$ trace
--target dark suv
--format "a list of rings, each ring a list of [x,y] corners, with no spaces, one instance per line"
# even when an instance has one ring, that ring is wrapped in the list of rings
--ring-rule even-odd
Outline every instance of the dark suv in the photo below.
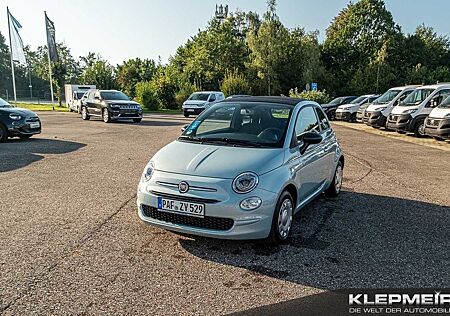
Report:
[[[323,109],[327,116],[329,120],[335,120],[336,113],[336,109],[341,105],[347,104],[356,99],[356,96],[344,96],[342,97],[338,97],[326,104],[321,104],[322,109]]]
[[[41,123],[39,117],[33,112],[26,109],[18,108],[11,105],[7,102],[0,98],[0,142],[4,142],[10,137],[19,137],[23,139],[29,138],[33,135],[41,133]]]
[[[83,120],[89,120],[91,116],[100,117],[107,123],[117,120],[133,120],[133,122],[137,123],[141,122],[143,114],[141,106],[136,102],[131,100],[128,96],[121,92],[116,90],[89,90],[87,96],[82,105],[81,113]]]

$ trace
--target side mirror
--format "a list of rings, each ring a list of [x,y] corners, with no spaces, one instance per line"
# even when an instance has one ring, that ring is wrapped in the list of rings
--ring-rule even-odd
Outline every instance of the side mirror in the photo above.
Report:
[[[182,134],[188,127],[190,124],[188,124],[184,125],[181,129]]]
[[[307,133],[300,135],[297,136],[297,139],[300,143],[300,153],[303,154],[309,146],[315,144],[319,144],[323,140],[322,136],[314,132],[307,132]]]
[[[98,96],[95,96],[94,99],[96,100],[100,100],[102,99]]]

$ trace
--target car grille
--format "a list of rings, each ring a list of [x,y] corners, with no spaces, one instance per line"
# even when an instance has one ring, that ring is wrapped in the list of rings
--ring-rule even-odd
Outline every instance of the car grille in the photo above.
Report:
[[[30,117],[26,118],[25,122],[29,123],[34,122],[39,122],[39,118],[37,117]]]
[[[364,114],[364,117],[369,118],[371,114],[371,112],[367,112],[367,110]]]
[[[234,226],[234,220],[227,218],[212,217],[206,216],[203,218],[195,217],[184,215],[159,211],[156,208],[145,205],[141,205],[144,216],[168,223],[178,224],[193,227],[224,231],[229,230]]]
[[[201,198],[187,196],[183,195],[184,196],[179,195],[164,193],[156,191],[151,191],[151,193],[157,196],[166,198],[171,199],[188,202],[197,203],[201,203],[212,204],[220,202],[220,201],[215,199]]]
[[[441,119],[434,119],[428,118],[426,121],[426,126],[428,127],[437,128],[439,125],[441,121]]]
[[[389,117],[389,121],[396,122],[397,122],[397,121],[399,117],[398,115],[390,115]]]

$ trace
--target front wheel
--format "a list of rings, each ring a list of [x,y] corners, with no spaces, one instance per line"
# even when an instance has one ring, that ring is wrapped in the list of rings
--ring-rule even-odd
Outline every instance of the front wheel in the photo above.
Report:
[[[272,222],[271,230],[269,236],[267,240],[269,245],[277,245],[284,242],[290,237],[293,220],[293,216],[295,205],[291,194],[287,191],[283,191],[277,203],[274,214]]]
[[[81,111],[82,119],[85,120],[89,120],[90,118],[90,116],[89,115],[86,107],[82,107]]]
[[[103,121],[106,123],[110,123],[111,121],[111,119],[108,109],[105,108],[103,111]]]
[[[189,116],[189,114],[187,113],[182,114],[184,115],[184,117],[188,118]]]
[[[414,136],[420,138],[425,137],[425,128],[424,121],[421,121],[417,123],[414,130]]]
[[[33,136],[31,135],[20,135],[19,138],[21,139],[25,139],[23,140],[31,138]]]
[[[140,123],[142,120],[142,118],[136,118],[132,120],[134,121],[132,122],[136,123]]]
[[[325,195],[329,197],[334,197],[338,195],[341,191],[343,179],[343,166],[341,161],[339,161],[336,168],[332,183],[331,184],[329,188],[325,191]]]
[[[445,139],[438,137],[434,136],[433,138],[437,141],[444,141]]]

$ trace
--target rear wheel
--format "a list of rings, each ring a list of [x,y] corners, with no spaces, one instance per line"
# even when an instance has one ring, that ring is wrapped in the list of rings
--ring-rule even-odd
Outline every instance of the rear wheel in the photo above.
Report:
[[[433,138],[437,141],[444,141],[445,139],[438,137],[434,136]]]
[[[132,122],[136,123],[140,123],[142,120],[142,118],[136,118],[132,120],[134,121]]]
[[[421,121],[417,123],[414,129],[414,136],[420,138],[425,137],[425,130],[424,121]]]
[[[87,109],[84,105],[81,110],[82,119],[85,120],[89,120],[90,118],[89,114],[88,113]]]
[[[272,222],[271,230],[269,236],[267,240],[270,245],[277,245],[284,242],[290,237],[293,220],[293,216],[295,205],[291,194],[287,191],[283,191],[277,203],[274,214]]]
[[[325,191],[325,195],[329,197],[334,197],[338,195],[341,191],[343,179],[343,166],[341,161],[339,161],[335,171],[334,177],[332,182],[329,188]]]
[[[6,142],[6,141],[8,137],[7,133],[7,129],[1,124],[0,125],[0,143],[2,142]]]
[[[108,109],[105,108],[103,111],[103,121],[106,123],[110,123],[111,121],[111,119]]]

